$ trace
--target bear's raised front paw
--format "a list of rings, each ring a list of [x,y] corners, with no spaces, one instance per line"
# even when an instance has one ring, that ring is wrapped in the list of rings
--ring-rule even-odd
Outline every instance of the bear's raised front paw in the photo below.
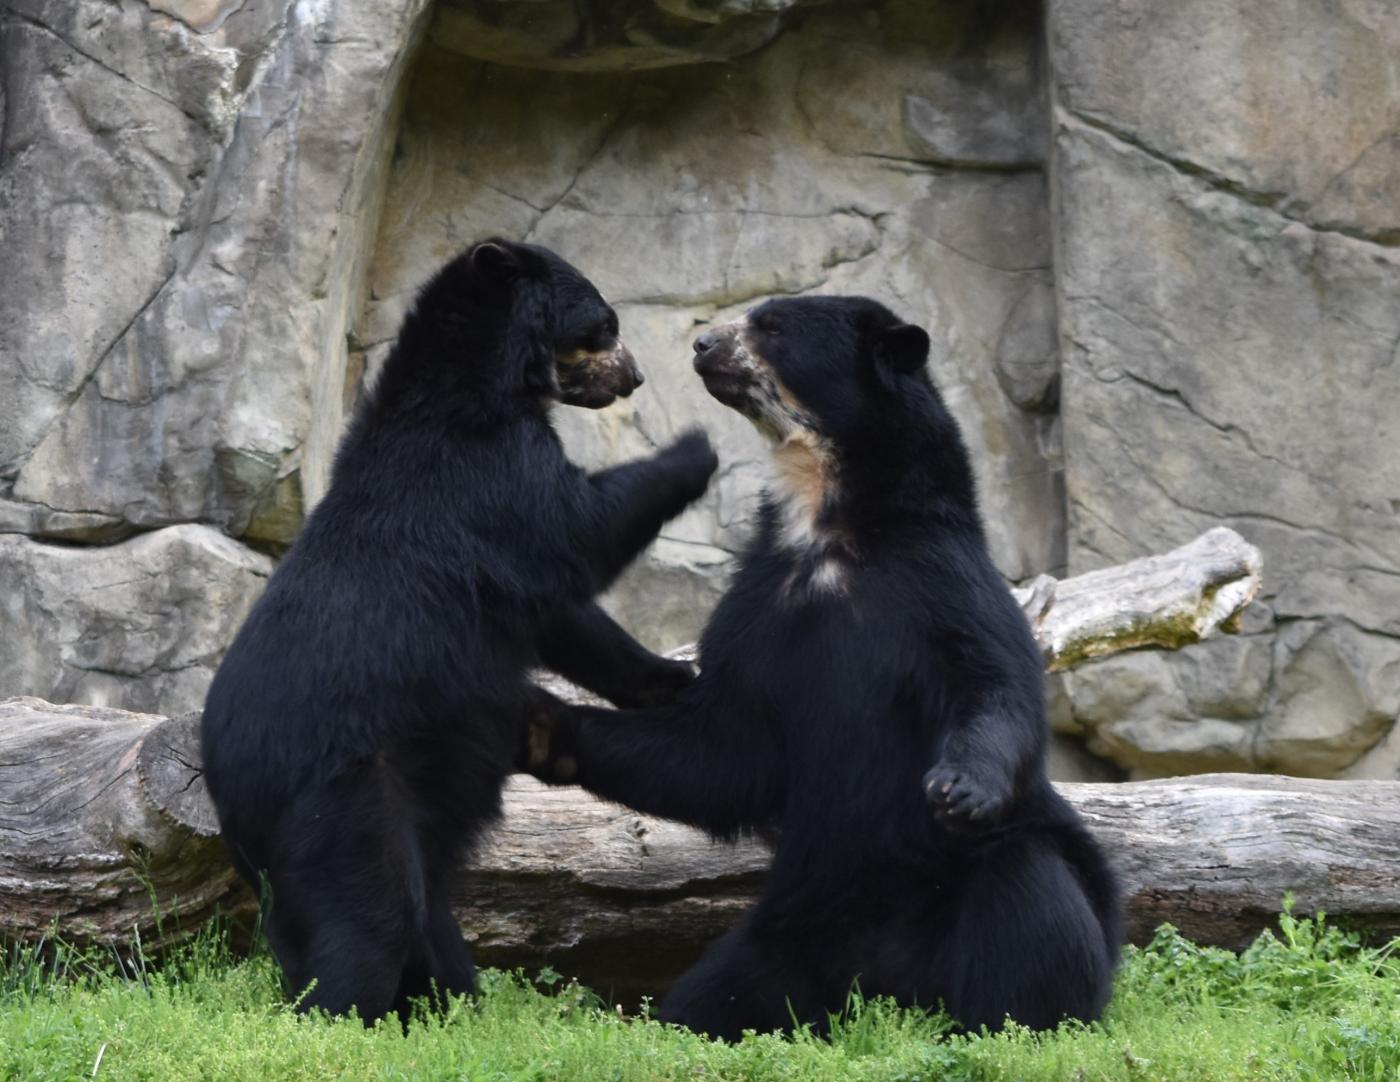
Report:
[[[1002,821],[1010,809],[1012,798],[1012,788],[1009,780],[987,771],[954,762],[938,764],[924,776],[923,785],[926,798],[939,824],[956,832],[970,833],[990,829]]]
[[[683,434],[663,452],[680,482],[697,497],[703,493],[719,464],[718,458],[704,430],[692,429]]]

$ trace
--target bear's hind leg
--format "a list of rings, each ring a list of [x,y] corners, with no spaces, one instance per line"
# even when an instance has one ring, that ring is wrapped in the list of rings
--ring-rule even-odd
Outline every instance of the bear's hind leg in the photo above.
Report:
[[[932,986],[942,989],[948,1011],[969,1030],[1001,1028],[1006,1017],[1035,1030],[1052,1028],[1067,1018],[1089,1021],[1098,1017],[1109,997],[1115,963],[1106,946],[1104,928],[1075,871],[1046,836],[1015,836],[993,843],[977,864],[969,868],[962,896],[940,940]]]
[[[377,938],[360,922],[324,922],[316,931],[306,953],[283,962],[287,982],[301,1012],[320,1009],[334,1015],[346,1015],[354,1008],[367,1026],[390,1013],[395,1007],[409,945],[401,939],[387,942]]]
[[[663,1000],[657,1015],[661,1021],[675,1023],[717,1039],[738,1041],[746,1028],[760,1033],[792,1031],[794,1021],[825,1031],[827,1020],[826,1006],[811,979],[787,952],[766,944],[751,930],[747,920],[714,942],[692,968],[682,975]]]
[[[353,1006],[367,1024],[391,1011],[412,944],[400,930],[401,920],[354,892],[334,889],[333,883],[298,869],[269,875],[270,902],[264,923],[268,941],[283,971],[285,987],[302,1013],[317,1007],[335,1015],[348,1014]]]
[[[412,1014],[414,1000],[427,997],[433,1010],[445,1010],[448,996],[467,996],[475,993],[475,968],[469,947],[451,910],[444,891],[430,901],[427,927],[411,961],[405,969],[395,997],[395,1010],[406,1023]]]
[[[429,943],[431,958],[431,977],[439,993],[464,996],[474,994],[476,972],[470,949],[446,899],[442,898],[430,914]]]
[[[393,1010],[406,968],[421,949],[426,914],[422,856],[412,831],[405,829],[405,812],[373,770],[363,770],[299,798],[278,826],[268,878],[271,891],[267,937],[283,968],[289,993],[299,999],[299,1010],[318,1008],[344,1015],[354,1006],[367,1024]]]

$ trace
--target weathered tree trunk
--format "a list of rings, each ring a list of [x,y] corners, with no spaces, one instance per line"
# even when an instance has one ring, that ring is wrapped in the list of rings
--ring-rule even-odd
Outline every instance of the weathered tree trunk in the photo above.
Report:
[[[53,929],[66,938],[124,942],[138,929],[148,942],[156,932],[157,913],[168,936],[196,927],[229,898],[236,880],[219,840],[217,821],[201,781],[197,716],[174,718],[77,705],[54,705],[33,697],[0,701],[0,937],[38,938]]]
[[[122,943],[138,929],[146,942],[191,931],[218,906],[232,912],[252,905],[223,858],[214,819],[199,781],[195,721],[14,699],[0,704],[0,807],[0,935],[34,938],[55,927],[62,936]],[[1400,782],[1334,782],[1251,775],[1217,775],[1143,783],[1062,785],[1104,843],[1124,878],[1132,937],[1140,941],[1165,919],[1204,942],[1239,945],[1272,920],[1284,892],[1292,889],[1303,912],[1323,908],[1385,934],[1400,934]],[[484,961],[507,964],[553,963],[627,995],[662,985],[749,902],[761,881],[768,855],[760,844],[716,845],[692,830],[595,800],[575,788],[552,789],[518,777],[507,787],[505,820],[456,887],[457,911]]]
[[[1400,935],[1400,782],[1346,782],[1235,774],[1129,783],[1082,783],[1057,786],[1084,816],[1122,876],[1131,941],[1144,943],[1164,920],[1199,942],[1240,948],[1275,920],[1285,891],[1293,891],[1299,914],[1326,910],[1380,936]],[[550,963],[562,971],[584,973],[595,987],[628,996],[665,986],[708,942],[728,927],[760,886],[768,854],[758,842],[719,845],[684,827],[597,801],[573,787],[552,789],[521,776],[508,788],[504,823],[457,888],[455,907],[483,960],[503,965]]]
[[[197,721],[13,698],[0,703],[0,936],[36,938],[53,930],[66,937],[122,943],[138,930],[146,942],[190,932],[216,909],[248,909],[253,901],[227,865],[200,774]],[[457,886],[457,910],[484,961],[514,965],[550,961],[624,994],[661,987],[748,903],[761,881],[768,855],[757,843],[720,847],[691,830],[597,801],[575,789],[549,789],[521,777],[508,786],[505,820]],[[1286,889],[1296,893],[1300,910],[1327,909],[1387,934],[1400,932],[1400,783],[1318,781],[1234,775],[1117,785],[1064,785],[1063,790],[1085,815],[1124,874],[1133,937],[1141,939],[1165,919],[1205,942],[1239,944],[1271,920]],[[1258,553],[1228,530],[1216,530],[1174,553],[1065,581],[1041,580],[1020,594],[1052,667],[1149,642],[1176,647],[1226,626],[1258,587]]]

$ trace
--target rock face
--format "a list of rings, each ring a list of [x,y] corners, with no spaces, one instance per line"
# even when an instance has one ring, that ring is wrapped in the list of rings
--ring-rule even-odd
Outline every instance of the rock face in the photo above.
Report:
[[[687,425],[702,424],[718,437],[724,469],[704,503],[668,528],[663,542],[615,593],[614,605],[659,647],[691,640],[722,586],[727,555],[741,545],[766,468],[767,448],[745,420],[708,398],[691,370],[689,342],[697,325],[730,318],[768,295],[812,292],[873,294],[934,332],[934,371],[974,450],[998,563],[1013,580],[1060,568],[1063,563],[1058,419],[1049,387],[1057,380],[1046,185],[1039,161],[1044,122],[1035,36],[1010,18],[987,26],[912,1],[868,10],[816,9],[760,54],[723,70],[688,67],[584,75],[471,63],[437,44],[461,8],[443,8],[409,88],[358,339],[378,357],[419,283],[470,239],[499,231],[553,247],[586,269],[619,311],[623,332],[649,379],[636,396],[600,415],[560,410],[557,422],[580,459],[597,463],[649,451]]]
[[[205,525],[172,526],[110,546],[81,548],[13,535],[0,535],[0,664],[0,686],[34,688],[56,701],[129,707],[140,710],[199,708],[217,663],[271,574],[272,561]]]
[[[1240,641],[1164,656],[1124,656],[1082,668],[1064,679],[1077,725],[1092,733],[1091,746],[1144,775],[1207,768],[1333,774],[1353,766],[1394,723],[1400,699],[1400,303],[1400,13],[1388,5],[1292,0],[1221,5],[1199,0],[1170,5],[1056,0],[1050,10],[1057,204],[1055,213],[1071,569],[1079,571],[1196,534],[1205,523],[1228,522],[1260,546],[1269,561],[1262,600]]]
[[[325,487],[335,441],[419,282],[470,240],[491,232],[547,243],[587,269],[615,305],[649,382],[633,399],[600,414],[560,410],[559,424],[576,455],[593,464],[645,451],[694,422],[716,434],[725,466],[707,500],[676,523],[608,599],[626,622],[657,647],[691,639],[718,593],[765,476],[765,449],[743,421],[705,397],[687,367],[694,329],[775,293],[868,292],[931,330],[936,377],[974,450],[995,559],[1010,580],[1081,571],[1168,549],[1219,523],[1233,524],[1266,554],[1265,605],[1237,640],[1198,645],[1175,657],[1129,655],[1085,664],[1055,690],[1060,726],[1128,770],[1257,769],[1388,774],[1400,760],[1400,738],[1388,737],[1400,698],[1400,366],[1400,14],[1369,0],[1121,3],[798,0],[316,0],[0,1],[0,536],[0,577],[24,584],[7,612],[0,691],[172,712],[194,704],[241,611],[229,598],[255,585]],[[124,618],[88,589],[127,568],[200,632],[179,650],[97,646],[104,622]],[[224,552],[163,539],[190,522],[225,535]],[[198,549],[195,567],[220,569],[202,590],[171,563]]]
[[[634,70],[737,59],[771,42],[782,29],[781,13],[800,0],[612,0],[579,4],[578,0],[530,0],[507,4],[496,0],[440,0],[432,30],[433,42],[463,56],[513,66],[583,72]]]
[[[357,263],[380,190],[395,84],[407,61],[425,3],[223,5],[167,3],[159,11],[89,0],[56,6],[37,0],[7,0],[0,10],[7,119],[0,155],[0,185],[5,192],[0,278],[9,283],[0,301],[0,468],[11,498],[23,505],[111,516],[137,530],[197,520],[273,542],[288,540],[296,520],[282,513],[303,486],[281,484],[300,461],[320,477],[339,422],[340,385],[325,384],[327,349],[344,356],[344,326],[363,277]]]

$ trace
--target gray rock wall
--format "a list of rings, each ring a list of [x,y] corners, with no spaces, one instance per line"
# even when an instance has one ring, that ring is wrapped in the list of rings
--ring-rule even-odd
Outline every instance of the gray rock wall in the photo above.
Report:
[[[667,528],[661,541],[609,599],[630,625],[655,645],[669,647],[693,639],[722,585],[728,555],[740,545],[766,471],[766,447],[747,422],[707,397],[691,369],[689,343],[699,325],[732,317],[770,294],[859,293],[874,295],[933,331],[935,374],[974,449],[997,562],[1013,580],[1064,566],[1047,186],[1040,165],[1045,116],[1035,19],[976,20],[910,0],[877,10],[819,9],[758,54],[710,71],[692,66],[616,73],[545,72],[470,61],[440,43],[438,23],[410,86],[370,276],[369,303],[357,334],[374,369],[418,285],[469,240],[496,231],[551,246],[586,269],[619,311],[623,332],[649,378],[638,394],[602,414],[560,409],[557,423],[581,460],[599,463],[648,452],[688,425],[701,424],[717,437],[724,468],[703,504]]]
[[[272,571],[273,561],[206,525],[186,524],[149,532],[116,544],[85,548],[41,543],[21,535],[0,534],[0,621],[5,630],[0,658],[0,688],[22,687],[48,700],[104,706],[119,703],[126,709],[152,712],[170,709],[170,704],[200,704],[219,660]]]
[[[1065,678],[1077,725],[1091,733],[1091,746],[1144,774],[1202,768],[1317,773],[1395,771],[1393,759],[1357,762],[1393,725],[1400,697],[1400,247],[1400,8],[1379,3],[1253,0],[1243,3],[1056,0],[1050,11],[1057,242],[1056,283],[1061,332],[1070,565],[1076,572],[1190,536],[1219,521],[1242,531],[1266,553],[1265,589],[1241,639],[1173,655],[1128,655],[1083,668]]]
[[[764,477],[763,447],[743,422],[701,394],[687,364],[694,329],[775,293],[871,293],[931,330],[934,374],[973,447],[996,560],[1009,579],[1076,571],[1170,547],[1226,521],[1265,550],[1267,596],[1238,639],[1087,664],[1057,686],[1056,725],[1123,767],[1145,773],[1237,767],[1378,774],[1400,770],[1400,741],[1389,734],[1400,702],[1400,430],[1400,16],[1373,0],[1177,4],[938,0],[615,0],[581,26],[572,0],[121,0],[0,0],[0,580],[0,691],[171,712],[198,705],[213,664],[324,482],[343,420],[380,362],[416,285],[470,240],[492,231],[547,243],[582,265],[616,304],[649,383],[630,400],[600,414],[560,410],[559,425],[577,456],[594,464],[644,452],[688,424],[705,424],[720,442],[723,471],[703,504],[675,523],[608,599],[635,631],[660,647],[691,637],[718,593]]]

